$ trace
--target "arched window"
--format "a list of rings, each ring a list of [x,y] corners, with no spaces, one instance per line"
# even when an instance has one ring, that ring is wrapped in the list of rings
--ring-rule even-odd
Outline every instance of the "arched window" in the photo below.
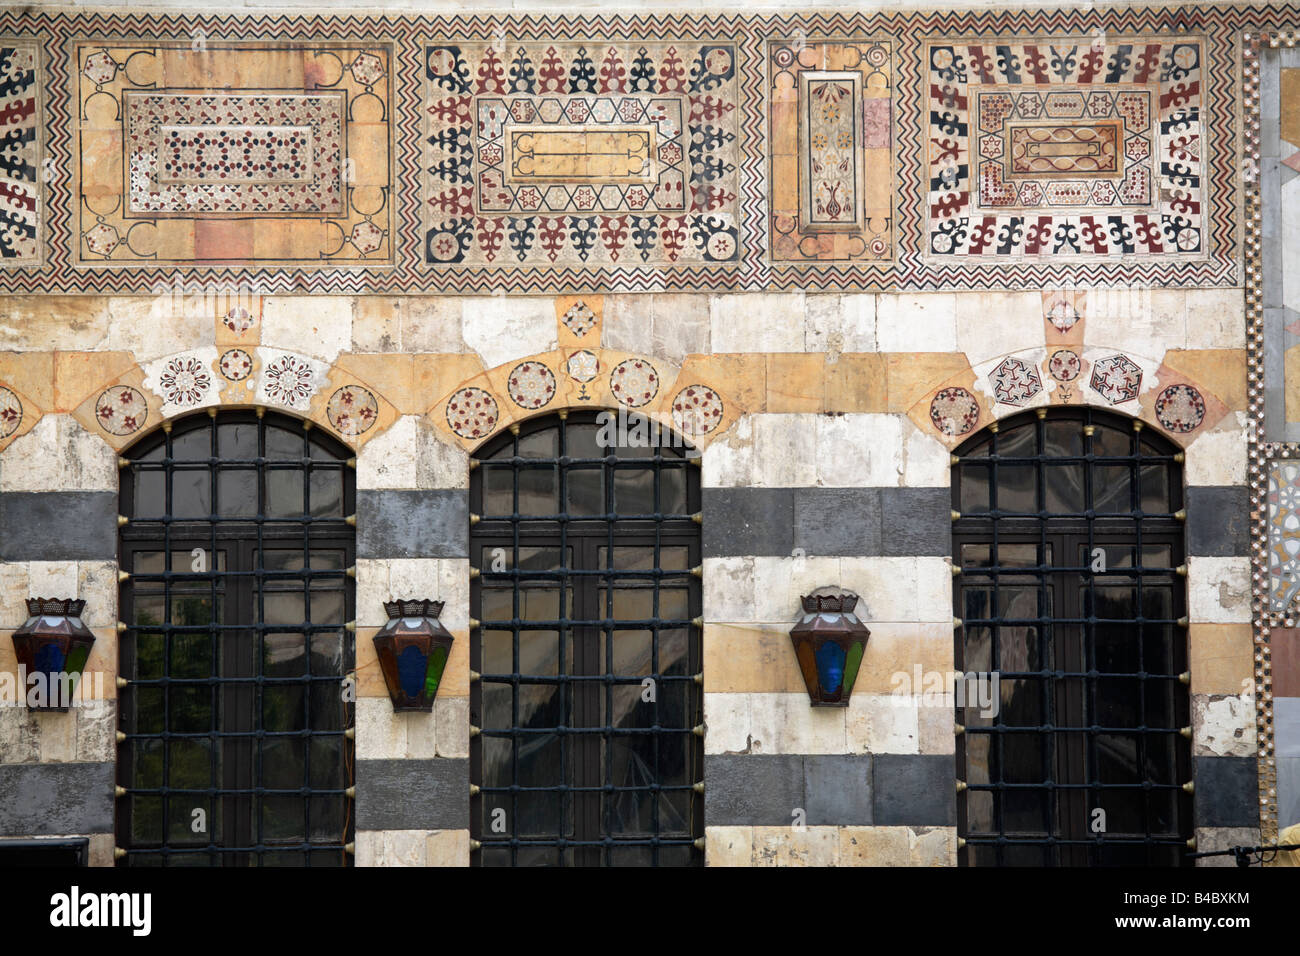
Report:
[[[959,798],[960,862],[966,865],[1179,865],[1185,863],[1185,844],[1192,831],[1191,798],[1181,787],[1190,778],[1189,708],[1184,600],[1181,454],[1167,441],[1133,421],[1087,408],[1037,411],[1002,421],[958,448],[953,474],[955,581],[957,670],[999,675],[995,708],[958,699],[958,777],[967,783]]]
[[[166,427],[132,447],[122,472],[120,562],[129,575],[121,587],[120,675],[129,682],[118,692],[124,741],[119,745],[118,783],[127,791],[118,804],[117,839],[128,865],[348,865],[344,846],[352,839],[351,802],[344,791],[353,784],[352,697],[343,681],[354,664],[354,644],[344,625],[352,619],[353,595],[348,574],[354,559],[354,479],[347,448],[295,419],[248,410],[195,415]]]
[[[694,843],[702,834],[702,739],[693,731],[702,721],[700,609],[700,557],[698,468],[678,439],[635,415],[621,435],[617,416],[575,413],[532,420],[487,445],[476,455],[471,486],[472,612],[481,625],[471,634],[471,668],[482,676],[471,684],[471,722],[482,730],[471,739],[471,776],[479,790],[470,803],[479,865],[690,865],[703,859]]]

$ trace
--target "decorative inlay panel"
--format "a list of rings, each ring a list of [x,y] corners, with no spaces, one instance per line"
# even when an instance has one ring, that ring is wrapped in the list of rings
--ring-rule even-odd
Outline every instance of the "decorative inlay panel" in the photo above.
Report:
[[[343,92],[303,95],[251,94],[232,95],[172,94],[127,91],[124,95],[129,190],[126,215],[245,216],[269,213],[338,215],[345,213],[343,140],[346,103]]]
[[[73,265],[110,269],[199,265],[316,269],[348,264],[393,264],[396,216],[392,171],[392,50],[389,44],[206,41],[199,50],[188,42],[83,40],[74,43],[75,77]]]
[[[820,269],[858,264],[887,265],[894,259],[894,150],[891,98],[893,94],[892,43],[887,39],[836,38],[824,40],[795,37],[769,41],[766,48],[769,123],[770,207],[769,233],[773,262],[815,265]]]
[[[145,424],[148,418],[148,406],[147,401],[141,392],[129,386],[120,385],[111,387],[102,393],[95,404],[95,416],[101,427],[112,435],[121,437],[131,435],[140,430]]]
[[[670,283],[734,269],[742,254],[739,230],[739,118],[735,45],[729,42],[612,40],[584,42],[545,38],[501,44],[461,41],[426,46],[424,51],[426,107],[422,210],[425,264],[443,274],[482,269],[510,284],[542,267],[557,275],[596,275],[606,268],[670,270]]]
[[[41,208],[40,171],[42,167],[40,106],[42,98],[37,45],[29,40],[12,40],[0,38],[0,268],[40,264],[42,257],[42,247],[38,232]]]
[[[21,401],[12,390],[0,385],[0,439],[6,438],[15,433],[22,423],[23,417],[23,407]]]
[[[930,41],[924,46],[925,140],[923,179],[926,195],[923,259],[932,266],[1048,260],[1054,263],[1093,264],[1144,258],[1167,270],[1211,259],[1210,182],[1223,165],[1212,170],[1205,83],[1210,64],[1206,38],[1189,32],[1181,36],[1009,37]]]

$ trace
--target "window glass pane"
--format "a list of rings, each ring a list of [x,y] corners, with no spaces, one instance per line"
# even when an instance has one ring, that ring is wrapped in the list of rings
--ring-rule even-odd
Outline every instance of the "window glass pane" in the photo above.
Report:
[[[212,447],[212,434],[209,426],[205,425],[198,428],[175,432],[171,437],[171,456],[175,461],[190,462],[195,462],[211,458],[213,454]]]
[[[161,517],[166,514],[166,472],[160,469],[156,470],[140,468],[135,471],[135,488],[133,516],[141,519]]]
[[[212,475],[210,469],[173,469],[172,476],[172,516],[178,519],[207,519],[212,513],[211,489]]]
[[[1045,508],[1050,513],[1076,514],[1086,510],[1083,466],[1074,464],[1049,464],[1044,465]]]
[[[1033,465],[1019,465],[999,464],[995,469],[997,477],[997,508],[1002,511],[1023,512],[1034,512],[1038,510],[1037,501],[1036,470]]]
[[[1173,511],[1168,466],[1161,464],[1141,465],[1140,475],[1142,499],[1142,511],[1150,513],[1169,513]]]
[[[343,470],[336,467],[313,467],[310,472],[309,489],[311,500],[311,514],[315,517],[343,517]]]
[[[1133,508],[1131,495],[1132,481],[1132,470],[1128,464],[1120,465],[1095,465],[1092,472],[1094,503],[1094,510],[1104,513],[1129,513]]]
[[[265,446],[265,457],[269,460],[276,460],[280,461],[291,460],[299,462],[303,459],[306,447],[304,439],[304,433],[300,430],[291,430],[276,426],[268,426],[265,430],[264,440]]]
[[[266,515],[272,517],[301,516],[304,512],[304,494],[305,474],[299,469],[287,469],[283,467],[268,467],[265,473],[266,489],[267,494]]]
[[[604,465],[585,464],[566,468],[566,474],[568,511],[574,515],[595,515],[605,513],[604,478]],[[571,425],[566,430],[566,455],[571,458],[588,459],[603,458],[608,452],[597,443],[598,431],[595,425]]]
[[[620,468],[614,471],[614,488],[615,510],[619,515],[633,515],[654,514],[655,510],[655,469],[636,469]]]
[[[660,474],[659,511],[667,515],[689,513],[691,509],[689,504],[687,474],[686,469],[696,467],[692,465],[662,467]]]
[[[1046,458],[1079,457],[1083,455],[1083,440],[1084,436],[1082,423],[1076,420],[1063,420],[1057,421],[1049,420],[1044,423],[1044,436],[1043,453]]]
[[[218,425],[218,446],[220,457],[225,460],[250,460],[258,457],[258,425],[254,422],[235,422]]]
[[[256,516],[259,502],[257,473],[256,469],[221,469],[218,478],[218,491],[219,513],[225,516]]]
[[[964,514],[971,514],[987,512],[990,506],[990,470],[989,466],[962,464],[960,468],[960,511]]]

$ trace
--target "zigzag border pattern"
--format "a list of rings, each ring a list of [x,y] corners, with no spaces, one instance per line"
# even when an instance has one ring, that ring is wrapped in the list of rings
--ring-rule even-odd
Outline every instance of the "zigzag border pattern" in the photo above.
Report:
[[[14,293],[151,293],[160,281],[172,282],[177,270],[144,267],[112,270],[72,268],[69,187],[72,164],[69,59],[72,36],[114,36],[138,33],[184,39],[201,29],[207,36],[241,40],[392,39],[397,45],[397,244],[397,265],[314,270],[194,267],[179,270],[186,283],[242,284],[266,293],[552,293],[593,290],[621,292],[801,289],[807,291],[1032,288],[1064,282],[1232,285],[1240,282],[1241,194],[1236,159],[1240,149],[1241,34],[1300,23],[1300,3],[1073,10],[727,15],[557,16],[253,15],[73,14],[8,11],[0,13],[0,32],[39,38],[46,55],[45,149],[55,171],[44,196],[45,265],[0,270],[0,291]],[[517,36],[727,36],[739,44],[742,98],[741,182],[745,256],[737,270],[721,275],[677,274],[666,270],[541,268],[515,271],[507,278],[490,269],[440,277],[420,267],[417,180],[422,91],[420,53],[426,40],[437,37],[487,38],[500,31]],[[931,268],[920,259],[922,197],[920,193],[920,52],[922,40],[965,34],[1091,33],[1096,30],[1155,33],[1197,30],[1209,35],[1211,158],[1209,256],[1192,264],[1143,259],[1064,267],[1048,262]],[[765,104],[762,95],[762,43],[773,31],[835,34],[890,33],[895,41],[898,220],[897,265],[810,267],[769,262],[763,226],[766,211]]]

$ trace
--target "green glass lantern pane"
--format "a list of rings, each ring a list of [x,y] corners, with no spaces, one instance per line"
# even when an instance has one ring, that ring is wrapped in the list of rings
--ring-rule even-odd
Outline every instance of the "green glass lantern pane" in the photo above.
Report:
[[[446,648],[440,647],[434,647],[431,652],[426,676],[425,693],[427,699],[434,700],[447,659],[448,653]]]
[[[858,670],[864,654],[865,642],[856,642],[851,645],[846,660],[843,681],[843,693],[847,696],[851,693]]]
[[[84,670],[90,651],[90,647],[78,646],[74,646],[69,655],[65,666],[68,673],[76,679],[79,678]]]

